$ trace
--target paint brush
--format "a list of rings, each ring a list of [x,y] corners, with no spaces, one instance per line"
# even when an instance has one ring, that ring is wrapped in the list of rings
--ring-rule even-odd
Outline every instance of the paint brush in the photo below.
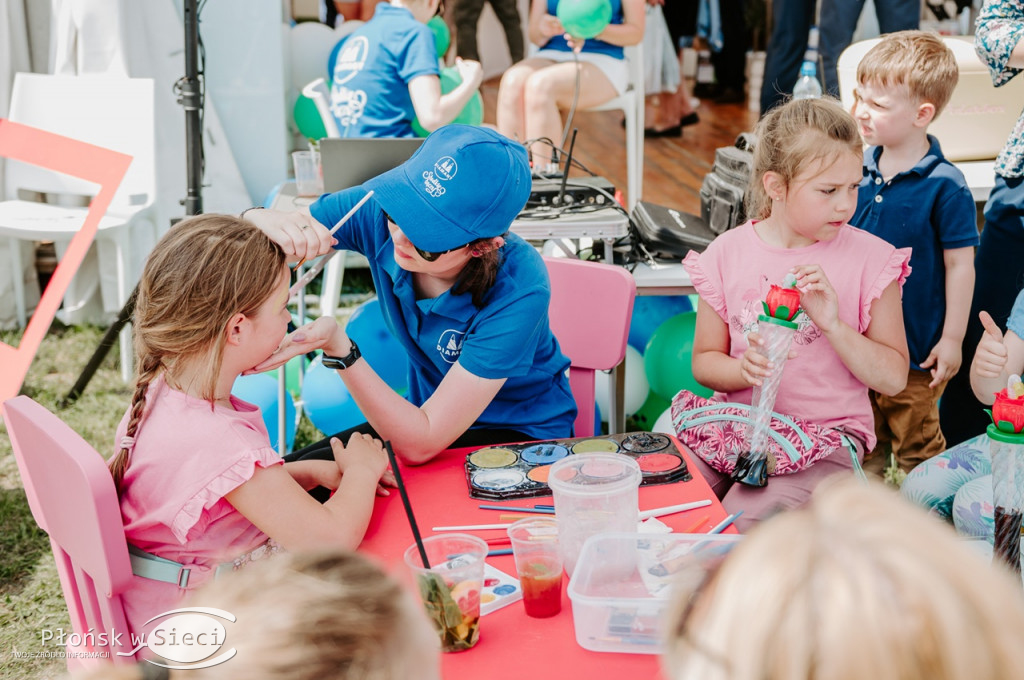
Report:
[[[396,459],[395,454],[389,441],[385,441],[384,444],[396,482],[419,553],[421,558],[422,564],[425,569],[431,568],[412,508]]]
[[[503,511],[520,514],[522,513],[545,514],[554,514],[554,509],[540,508],[529,508],[510,506],[503,506],[483,504],[477,506],[481,509]]]
[[[707,499],[698,501],[652,509],[639,512],[639,518],[642,520],[654,517],[659,517],[711,505],[711,500]]]
[[[289,298],[293,297],[320,273],[328,261],[339,251],[332,249],[329,253],[325,254],[320,260],[303,275],[289,288]],[[329,235],[333,235],[336,231],[350,219],[375,192],[370,189],[341,219],[329,232]],[[298,271],[299,267],[306,262],[304,258],[295,265],[295,270]]]
[[[709,520],[709,516],[706,515],[700,519],[684,531],[683,533],[691,533],[697,529]]]
[[[496,524],[488,524],[466,525],[449,526],[433,527],[432,530],[436,532],[439,531],[462,531],[485,530],[508,529],[511,525],[511,523],[498,523]]]
[[[741,510],[727,517],[707,532],[707,534],[719,534],[731,525],[737,518],[743,514],[743,510]]]

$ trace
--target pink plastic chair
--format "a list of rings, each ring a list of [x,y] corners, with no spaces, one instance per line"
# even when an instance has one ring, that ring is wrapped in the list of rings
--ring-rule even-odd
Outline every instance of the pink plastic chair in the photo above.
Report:
[[[117,496],[111,475],[101,455],[56,416],[27,396],[18,396],[3,403],[3,414],[34,519],[49,536],[73,630],[85,643],[73,648],[68,642],[68,669],[72,672],[105,664],[135,662],[135,656],[117,656],[118,652],[128,653],[133,649],[120,595],[132,581],[132,571]],[[100,646],[97,636],[111,630],[124,633],[119,645]],[[77,656],[87,652],[106,653],[106,658]],[[84,635],[91,629],[94,636]]]
[[[551,284],[551,298],[549,312],[550,326],[563,351],[570,360],[570,387],[577,404],[578,412],[574,425],[576,436],[589,436],[594,433],[595,395],[595,371],[612,369],[624,359],[636,289],[635,281],[630,273],[618,266],[570,259],[544,257]]]

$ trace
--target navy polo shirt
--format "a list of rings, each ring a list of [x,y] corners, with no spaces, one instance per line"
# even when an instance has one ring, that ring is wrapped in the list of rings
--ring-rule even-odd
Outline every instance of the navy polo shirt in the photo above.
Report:
[[[944,158],[938,140],[929,134],[930,148],[924,157],[912,168],[885,181],[877,168],[883,147],[869,147],[864,154],[863,178],[859,187],[857,211],[850,223],[883,239],[898,248],[913,248],[909,264],[912,270],[903,287],[903,311],[912,368],[917,371],[941,337],[945,316],[945,283],[944,250],[975,246],[979,243],[974,200],[961,172]]]
[[[417,21],[408,9],[383,3],[377,5],[373,18],[346,38],[335,65],[331,93],[331,110],[337,120],[342,137],[415,137],[411,124],[415,113],[408,87],[413,78],[423,75],[439,75],[439,69],[433,33],[425,24]]]
[[[570,362],[560,349],[548,323],[550,286],[544,262],[534,248],[514,234],[507,234],[501,253],[503,257],[496,282],[484,297],[482,309],[475,306],[469,293],[454,296],[450,290],[435,298],[416,300],[412,275],[397,264],[387,222],[378,203],[372,198],[336,233],[337,247],[366,255],[387,327],[407,351],[409,364],[407,400],[419,407],[432,395],[455,362],[474,375],[488,379],[507,378],[505,383],[472,428],[517,430],[537,439],[570,437],[577,410],[569,388],[567,373]],[[367,192],[360,186],[337,193],[325,195],[309,207],[314,218],[330,228]]]

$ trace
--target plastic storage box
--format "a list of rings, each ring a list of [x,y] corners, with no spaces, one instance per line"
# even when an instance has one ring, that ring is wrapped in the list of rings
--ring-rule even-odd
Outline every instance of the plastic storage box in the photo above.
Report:
[[[678,572],[694,560],[711,560],[719,557],[732,548],[742,537],[738,535],[606,533],[590,537],[584,545],[568,587],[577,644],[591,651],[660,654],[663,650],[663,618],[671,596],[672,585]]]

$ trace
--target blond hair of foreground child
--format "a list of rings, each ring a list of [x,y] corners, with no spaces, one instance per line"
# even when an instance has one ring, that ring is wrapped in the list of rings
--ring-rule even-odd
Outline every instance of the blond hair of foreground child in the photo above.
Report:
[[[806,507],[778,515],[756,528],[714,569],[691,569],[682,576],[668,625],[669,639],[664,664],[666,678],[683,680],[1003,680],[1024,674],[1024,594],[1003,569],[987,565],[946,526],[880,486],[868,486],[846,479],[822,484]]]

